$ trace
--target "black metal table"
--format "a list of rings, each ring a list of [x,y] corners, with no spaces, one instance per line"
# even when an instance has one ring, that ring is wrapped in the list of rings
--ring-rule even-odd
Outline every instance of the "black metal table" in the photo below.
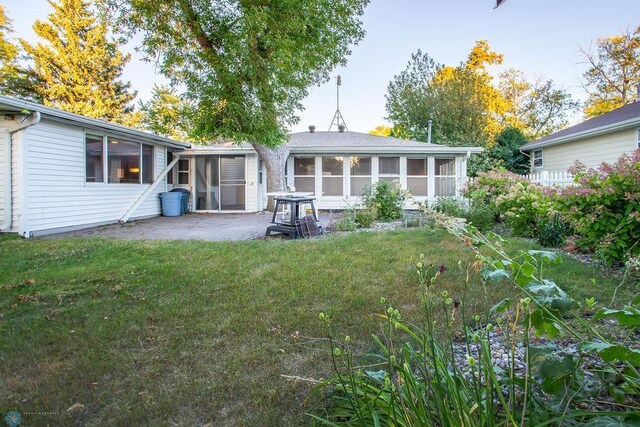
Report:
[[[266,236],[270,236],[273,232],[285,234],[291,239],[295,239],[299,237],[298,226],[301,220],[306,216],[302,210],[305,205],[310,205],[313,219],[317,224],[318,220],[314,204],[315,197],[299,196],[279,196],[274,198],[275,202],[275,207],[271,223],[275,224],[268,227],[266,232]],[[279,210],[288,207],[290,214],[288,220],[284,218],[279,221],[277,217]]]

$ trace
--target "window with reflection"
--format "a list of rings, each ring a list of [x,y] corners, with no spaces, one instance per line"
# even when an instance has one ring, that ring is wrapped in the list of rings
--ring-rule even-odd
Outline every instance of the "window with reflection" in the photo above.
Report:
[[[139,184],[141,175],[141,146],[139,143],[123,141],[119,139],[108,137],[108,183],[126,183]]]
[[[85,138],[85,172],[86,182],[104,182],[103,155],[103,137],[101,136],[87,134]]]

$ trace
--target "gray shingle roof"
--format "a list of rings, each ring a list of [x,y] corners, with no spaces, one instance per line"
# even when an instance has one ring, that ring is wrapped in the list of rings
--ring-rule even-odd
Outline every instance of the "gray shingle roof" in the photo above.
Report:
[[[387,147],[396,147],[403,148],[417,147],[421,148],[428,147],[442,147],[441,145],[416,141],[404,140],[392,137],[386,137],[350,131],[338,132],[315,131],[314,133],[307,132],[293,133],[290,136],[289,145],[291,149],[307,147],[351,147],[364,148]]]
[[[570,138],[572,136],[597,130],[620,123],[629,121],[633,122],[635,118],[640,124],[640,102],[634,102],[609,112],[585,121],[524,145],[522,149],[526,149],[534,147],[542,146],[560,139]]]

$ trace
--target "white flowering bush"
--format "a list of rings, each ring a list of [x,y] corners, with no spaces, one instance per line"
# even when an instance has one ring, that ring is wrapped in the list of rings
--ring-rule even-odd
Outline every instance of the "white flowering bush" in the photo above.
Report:
[[[500,216],[510,228],[512,233],[517,236],[526,237],[535,237],[539,224],[552,218],[556,214],[553,201],[554,190],[533,184],[524,185],[523,183],[517,183],[508,190],[507,194],[499,195],[496,199],[496,203]]]

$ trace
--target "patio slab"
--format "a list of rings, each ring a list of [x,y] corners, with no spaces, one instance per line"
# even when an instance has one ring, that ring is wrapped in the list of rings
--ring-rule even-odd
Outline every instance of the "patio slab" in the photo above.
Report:
[[[158,217],[142,220],[133,221],[123,224],[115,224],[50,235],[45,238],[85,237],[118,238],[122,239],[175,240],[186,240],[193,239],[197,240],[222,241],[251,240],[264,237],[272,217],[272,213],[262,212],[260,213],[244,213],[232,214],[216,213],[212,214],[200,213],[191,213],[177,217]],[[318,218],[325,229],[330,222],[334,221],[338,214],[329,214],[321,213]]]

